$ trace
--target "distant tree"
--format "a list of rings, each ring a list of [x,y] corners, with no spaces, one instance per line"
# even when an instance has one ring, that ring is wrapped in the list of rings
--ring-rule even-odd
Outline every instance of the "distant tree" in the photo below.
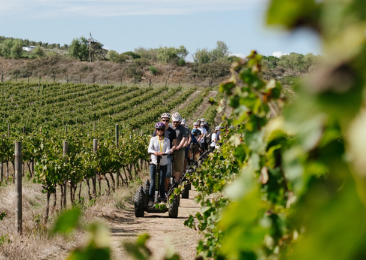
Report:
[[[189,53],[187,49],[186,50],[185,46],[181,45],[183,46],[181,46],[177,49],[176,50],[176,54],[179,58],[184,60]]]
[[[115,52],[117,51],[111,50],[110,50],[107,55],[107,59],[108,58],[112,61],[114,61],[117,57],[118,55],[119,57],[119,53]]]
[[[67,45],[69,44],[65,44],[61,47],[59,48],[62,49],[67,50],[69,46]]]
[[[306,65],[303,59],[304,55],[296,53],[290,53],[289,55],[285,55],[281,56],[277,64],[281,67],[286,69],[290,69],[296,71],[303,72],[307,71]]]
[[[131,51],[126,52],[122,53],[122,54],[126,56],[129,56],[133,59],[137,59],[142,57],[138,54]]]
[[[45,54],[43,50],[40,46],[38,46],[33,50],[33,54],[34,53],[40,57],[46,56],[45,55]]]
[[[30,41],[29,45],[32,46],[36,46],[37,44],[38,43],[34,41]]]
[[[47,48],[49,44],[47,43],[43,43],[41,47]]]
[[[26,40],[23,40],[23,44],[26,46],[29,46],[30,42],[28,39],[24,39]]]
[[[263,56],[262,63],[266,68],[271,69],[276,68],[278,65],[279,58],[278,58],[274,56]]]
[[[13,45],[11,49],[11,56],[16,59],[19,58],[21,58],[23,49],[22,50],[23,45],[23,41],[21,40],[13,40]]]
[[[126,55],[120,54],[113,50],[110,50],[107,55],[107,59],[108,58],[113,62],[120,63],[124,62],[129,59],[128,58]]]
[[[232,63],[234,62],[238,62],[242,59],[240,57],[233,55],[232,56],[228,56],[227,59],[229,61]]]
[[[60,44],[56,44],[56,48],[60,49]]]
[[[154,48],[147,49],[143,47],[139,47],[134,50],[134,52],[140,55],[142,59],[143,58],[144,58],[156,61],[157,59],[157,55],[158,49]]]
[[[2,42],[1,55],[1,56],[5,58],[9,58],[11,55],[11,50],[13,46],[13,40],[11,39],[6,39]]]
[[[160,47],[157,53],[157,57],[159,61],[161,61],[165,63],[167,63],[173,59],[178,57],[176,53],[177,53],[177,49],[173,47]]]
[[[310,54],[306,54],[303,58],[305,64],[306,70],[310,72],[316,69],[319,62],[321,58],[320,56],[317,56],[312,53],[308,53]]]
[[[194,55],[193,57],[194,61],[196,64],[200,64],[209,63],[211,60],[211,52],[206,48],[202,49],[198,49]]]
[[[228,61],[229,55],[229,49],[225,42],[221,41],[217,41],[216,46],[217,47],[212,50],[208,50],[207,48],[202,49],[198,49],[194,55],[193,56],[194,62],[197,64],[203,64],[223,59],[222,60],[223,62]]]
[[[216,46],[211,52],[211,61],[214,61],[227,56],[229,52],[229,49],[225,42],[221,41],[217,41]]]
[[[174,60],[178,63],[179,59],[185,59],[189,52],[187,50],[184,46],[180,46],[179,48],[169,47],[160,47],[157,52],[157,59],[162,62],[167,63]]]
[[[79,37],[81,38],[74,38],[69,47],[69,55],[72,57],[80,59],[80,61],[85,60],[87,59],[89,54],[88,43],[87,39],[83,37]]]

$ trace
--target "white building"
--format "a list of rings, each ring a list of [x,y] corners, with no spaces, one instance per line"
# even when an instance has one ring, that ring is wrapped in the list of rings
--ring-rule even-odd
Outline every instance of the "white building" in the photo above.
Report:
[[[30,46],[28,47],[23,47],[22,49],[29,52],[33,51],[36,47],[37,46]]]

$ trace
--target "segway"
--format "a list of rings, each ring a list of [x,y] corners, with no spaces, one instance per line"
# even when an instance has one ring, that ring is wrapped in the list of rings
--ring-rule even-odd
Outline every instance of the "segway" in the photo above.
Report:
[[[168,207],[162,208],[155,208],[158,203],[158,199],[160,196],[160,162],[161,156],[157,156],[157,166],[153,176],[156,181],[157,178],[157,190],[155,190],[155,194],[154,203],[152,207],[148,207],[149,197],[149,189],[151,184],[149,180],[146,181],[143,186],[139,187],[135,195],[134,207],[135,209],[135,217],[144,217],[144,212],[153,213],[164,213],[169,212],[169,218],[178,218],[178,209],[179,205],[178,196],[175,196],[171,204],[169,198],[172,193],[173,195],[174,189],[179,185],[173,181],[169,188],[167,193]],[[169,153],[164,155],[170,155]]]

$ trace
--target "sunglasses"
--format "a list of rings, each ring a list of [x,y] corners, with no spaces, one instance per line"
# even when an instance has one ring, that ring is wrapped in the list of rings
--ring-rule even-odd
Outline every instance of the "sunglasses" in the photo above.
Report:
[[[169,122],[169,120],[162,120],[162,122]]]
[[[163,131],[165,130],[159,129],[156,130],[159,131]]]

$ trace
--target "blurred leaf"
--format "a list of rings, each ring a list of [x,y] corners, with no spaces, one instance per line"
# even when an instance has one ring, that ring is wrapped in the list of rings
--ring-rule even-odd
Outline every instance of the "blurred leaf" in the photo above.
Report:
[[[79,220],[81,215],[81,211],[80,208],[73,208],[62,212],[56,221],[52,230],[52,233],[59,233],[65,235],[69,235],[79,224]]]

